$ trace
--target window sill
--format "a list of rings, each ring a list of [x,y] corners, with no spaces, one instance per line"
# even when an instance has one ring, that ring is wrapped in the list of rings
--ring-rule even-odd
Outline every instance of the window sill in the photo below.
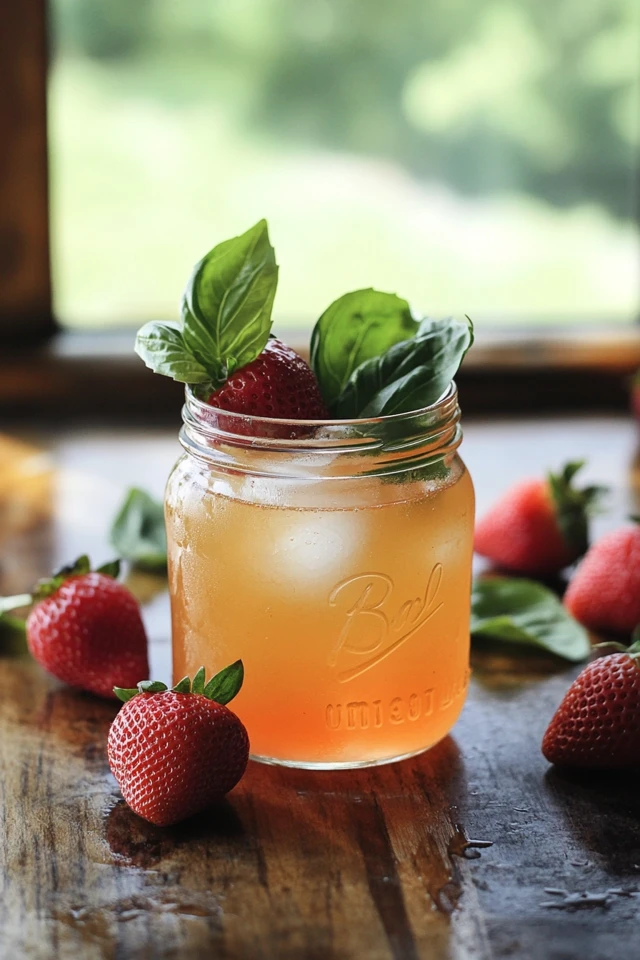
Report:
[[[465,413],[519,413],[547,411],[618,410],[627,408],[629,378],[640,366],[640,327],[608,328],[583,327],[570,329],[486,330],[479,333],[458,380]],[[0,415],[6,419],[23,417],[115,420],[127,418],[134,422],[151,422],[175,417],[182,400],[182,386],[166,378],[152,375],[133,352],[131,331],[88,333],[59,331],[46,345],[5,350],[0,358]],[[306,338],[291,335],[288,340],[303,353],[307,352]]]

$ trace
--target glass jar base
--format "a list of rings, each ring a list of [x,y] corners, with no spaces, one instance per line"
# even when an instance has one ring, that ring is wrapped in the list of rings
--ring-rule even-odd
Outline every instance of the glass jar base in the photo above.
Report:
[[[436,741],[417,750],[402,754],[359,761],[354,760],[344,761],[332,761],[322,762],[298,760],[288,760],[251,754],[250,759],[259,763],[296,769],[324,771],[330,771],[350,769],[360,769],[370,767],[381,766],[401,762],[420,755],[432,749],[440,741]]]

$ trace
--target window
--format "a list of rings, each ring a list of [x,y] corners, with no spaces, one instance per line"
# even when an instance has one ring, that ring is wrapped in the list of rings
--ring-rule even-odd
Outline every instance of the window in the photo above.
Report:
[[[640,143],[640,8],[635,0],[394,0],[52,0],[53,48],[49,101],[54,296],[57,315],[65,325],[100,327],[175,316],[177,299],[193,262],[214,243],[267,216],[282,269],[276,308],[280,325],[310,325],[334,296],[361,285],[396,290],[430,313],[466,311],[481,323],[629,322],[637,317],[640,291],[636,186]]]

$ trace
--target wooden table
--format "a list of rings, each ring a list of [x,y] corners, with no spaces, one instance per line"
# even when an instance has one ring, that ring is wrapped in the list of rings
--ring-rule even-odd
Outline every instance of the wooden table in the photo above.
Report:
[[[156,829],[133,815],[123,803],[105,760],[105,737],[117,707],[72,691],[49,679],[28,657],[5,651],[0,660],[0,803],[2,822],[2,882],[0,902],[0,957],[5,958],[257,958],[337,960],[379,960],[524,958],[528,960],[607,960],[640,955],[640,791],[638,782],[625,777],[564,775],[548,767],[538,750],[543,730],[576,670],[538,656],[513,659],[498,651],[476,651],[470,697],[455,732],[430,753],[408,762],[363,772],[308,773],[254,765],[223,807],[173,829]],[[173,432],[76,430],[28,440],[47,454],[0,439],[0,545],[2,593],[21,591],[52,566],[88,549],[99,562],[111,556],[104,534],[125,487],[135,482],[158,494],[178,447]],[[480,510],[511,481],[573,457],[590,457],[589,478],[611,484],[610,514],[597,518],[598,532],[617,523],[638,501],[637,437],[631,423],[618,417],[578,420],[468,423],[464,452],[476,481]],[[139,576],[131,586],[145,598],[155,676],[167,678],[169,641],[167,597],[163,582]],[[570,894],[593,894],[577,908]],[[492,841],[479,849],[472,840]]]

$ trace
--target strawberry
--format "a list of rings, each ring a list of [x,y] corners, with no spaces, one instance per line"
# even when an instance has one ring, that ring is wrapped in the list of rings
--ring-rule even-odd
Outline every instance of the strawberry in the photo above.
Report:
[[[277,338],[272,337],[268,341],[262,353],[253,361],[235,372],[221,387],[210,394],[207,401],[210,405],[235,413],[255,416],[288,419],[319,419],[328,418],[329,414],[322,399],[318,383],[308,364],[292,349]]]
[[[243,679],[243,662],[237,661],[206,683],[204,666],[196,674],[192,682],[186,677],[170,690],[162,682],[142,681],[136,689],[113,691],[125,703],[110,727],[108,739],[108,758],[111,769],[126,802],[135,813],[158,826],[170,825],[198,813],[220,799],[236,785],[246,769],[249,751],[248,733],[239,719],[226,705],[239,692]]]
[[[147,638],[137,601],[129,591],[115,579],[119,572],[119,561],[92,572],[88,558],[83,555],[74,565],[62,569],[50,579],[40,581],[32,594],[13,598],[13,607],[33,605],[25,623],[28,646],[35,659],[50,673],[67,684],[107,698],[113,697],[113,685],[130,684],[148,673]],[[21,622],[11,617],[12,626],[18,626]],[[4,603],[4,610],[11,609],[11,603]]]
[[[584,462],[573,462],[566,465],[559,474],[549,473],[546,479],[533,479],[522,482],[507,491],[476,526],[474,548],[477,553],[489,559],[498,567],[528,576],[544,576],[553,575],[579,558],[588,547],[588,518],[595,502],[602,491],[599,487],[574,488],[572,481]]]
[[[634,517],[636,525],[618,529],[607,534],[589,549],[567,590],[564,599],[565,605],[577,620],[591,630],[629,635],[640,621],[640,524],[640,517]]]
[[[640,766],[640,649],[640,639],[626,651],[608,655],[595,660],[585,667],[570,687],[550,723],[543,738],[542,751],[548,761],[555,764],[596,769],[622,769]]]

